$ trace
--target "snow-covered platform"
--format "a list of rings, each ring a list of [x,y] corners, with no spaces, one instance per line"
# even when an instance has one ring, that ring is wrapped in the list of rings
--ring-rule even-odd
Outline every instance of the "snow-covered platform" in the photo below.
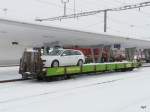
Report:
[[[75,77],[69,80],[56,81],[50,82],[39,82],[34,80],[30,80],[18,82],[2,83],[0,85],[0,112],[44,112],[101,112],[146,112],[150,111],[150,91],[149,87],[150,85],[150,73],[149,75],[150,67],[145,68],[143,67],[130,72],[107,73],[99,75],[92,75]],[[8,68],[6,72],[7,75]]]
[[[5,80],[18,79],[22,77],[20,76],[22,75],[18,74],[19,67],[17,66],[13,67],[0,67],[0,81]]]
[[[145,63],[141,66],[146,67],[150,67],[150,63]]]

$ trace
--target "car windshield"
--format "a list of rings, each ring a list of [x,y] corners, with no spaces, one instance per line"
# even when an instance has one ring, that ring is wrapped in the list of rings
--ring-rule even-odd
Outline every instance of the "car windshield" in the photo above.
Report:
[[[55,56],[61,55],[60,54],[64,51],[62,50],[52,50],[51,53],[50,51],[48,55]]]

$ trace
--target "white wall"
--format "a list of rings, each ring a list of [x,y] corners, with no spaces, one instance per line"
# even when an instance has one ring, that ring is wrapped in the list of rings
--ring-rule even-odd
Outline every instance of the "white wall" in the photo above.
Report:
[[[0,46],[0,66],[1,66],[5,65],[3,66],[8,65],[14,65],[19,64],[19,61],[21,57],[24,50],[24,47],[17,45],[13,46],[11,45],[9,46]]]

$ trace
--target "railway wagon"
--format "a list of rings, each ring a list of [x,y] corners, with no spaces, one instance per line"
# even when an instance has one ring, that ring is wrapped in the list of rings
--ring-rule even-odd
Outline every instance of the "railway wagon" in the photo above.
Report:
[[[127,62],[129,61],[124,62],[120,62],[102,63],[98,63],[84,64],[81,66],[74,66],[56,67],[53,68],[49,67],[44,67],[43,65],[43,61],[45,60],[41,60],[41,59],[40,55],[35,53],[34,56],[34,57],[27,54],[27,59],[23,57],[25,56],[24,54],[20,61],[19,73],[22,74],[22,78],[26,78],[41,79],[48,79],[54,77],[59,77],[68,78],[73,75],[76,74],[81,75],[79,74],[96,73],[111,72],[126,71],[130,71],[134,69],[134,68],[138,68],[140,65],[140,63],[136,62]]]
[[[43,68],[42,71],[43,73],[38,75],[41,77],[47,77],[60,76],[64,76],[68,77],[75,74],[79,74],[77,75],[88,73],[96,73],[111,72],[126,71],[131,71],[135,68],[137,68],[141,65],[139,63],[135,62],[114,62],[110,63],[99,63],[85,64],[82,66],[77,66],[65,67],[49,68]]]

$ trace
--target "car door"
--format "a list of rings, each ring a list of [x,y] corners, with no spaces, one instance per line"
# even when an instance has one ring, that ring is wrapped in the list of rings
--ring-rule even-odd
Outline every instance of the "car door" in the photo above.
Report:
[[[74,50],[70,50],[71,54],[70,52],[71,56],[70,55],[71,60],[70,61],[71,65],[77,65],[78,60],[78,56],[76,54]]]
[[[72,65],[72,58],[70,50],[65,50],[61,55],[60,60],[61,66],[67,66]]]
[[[79,54],[78,56],[77,51],[72,50],[71,52],[72,56],[72,65],[77,65],[79,58]]]

